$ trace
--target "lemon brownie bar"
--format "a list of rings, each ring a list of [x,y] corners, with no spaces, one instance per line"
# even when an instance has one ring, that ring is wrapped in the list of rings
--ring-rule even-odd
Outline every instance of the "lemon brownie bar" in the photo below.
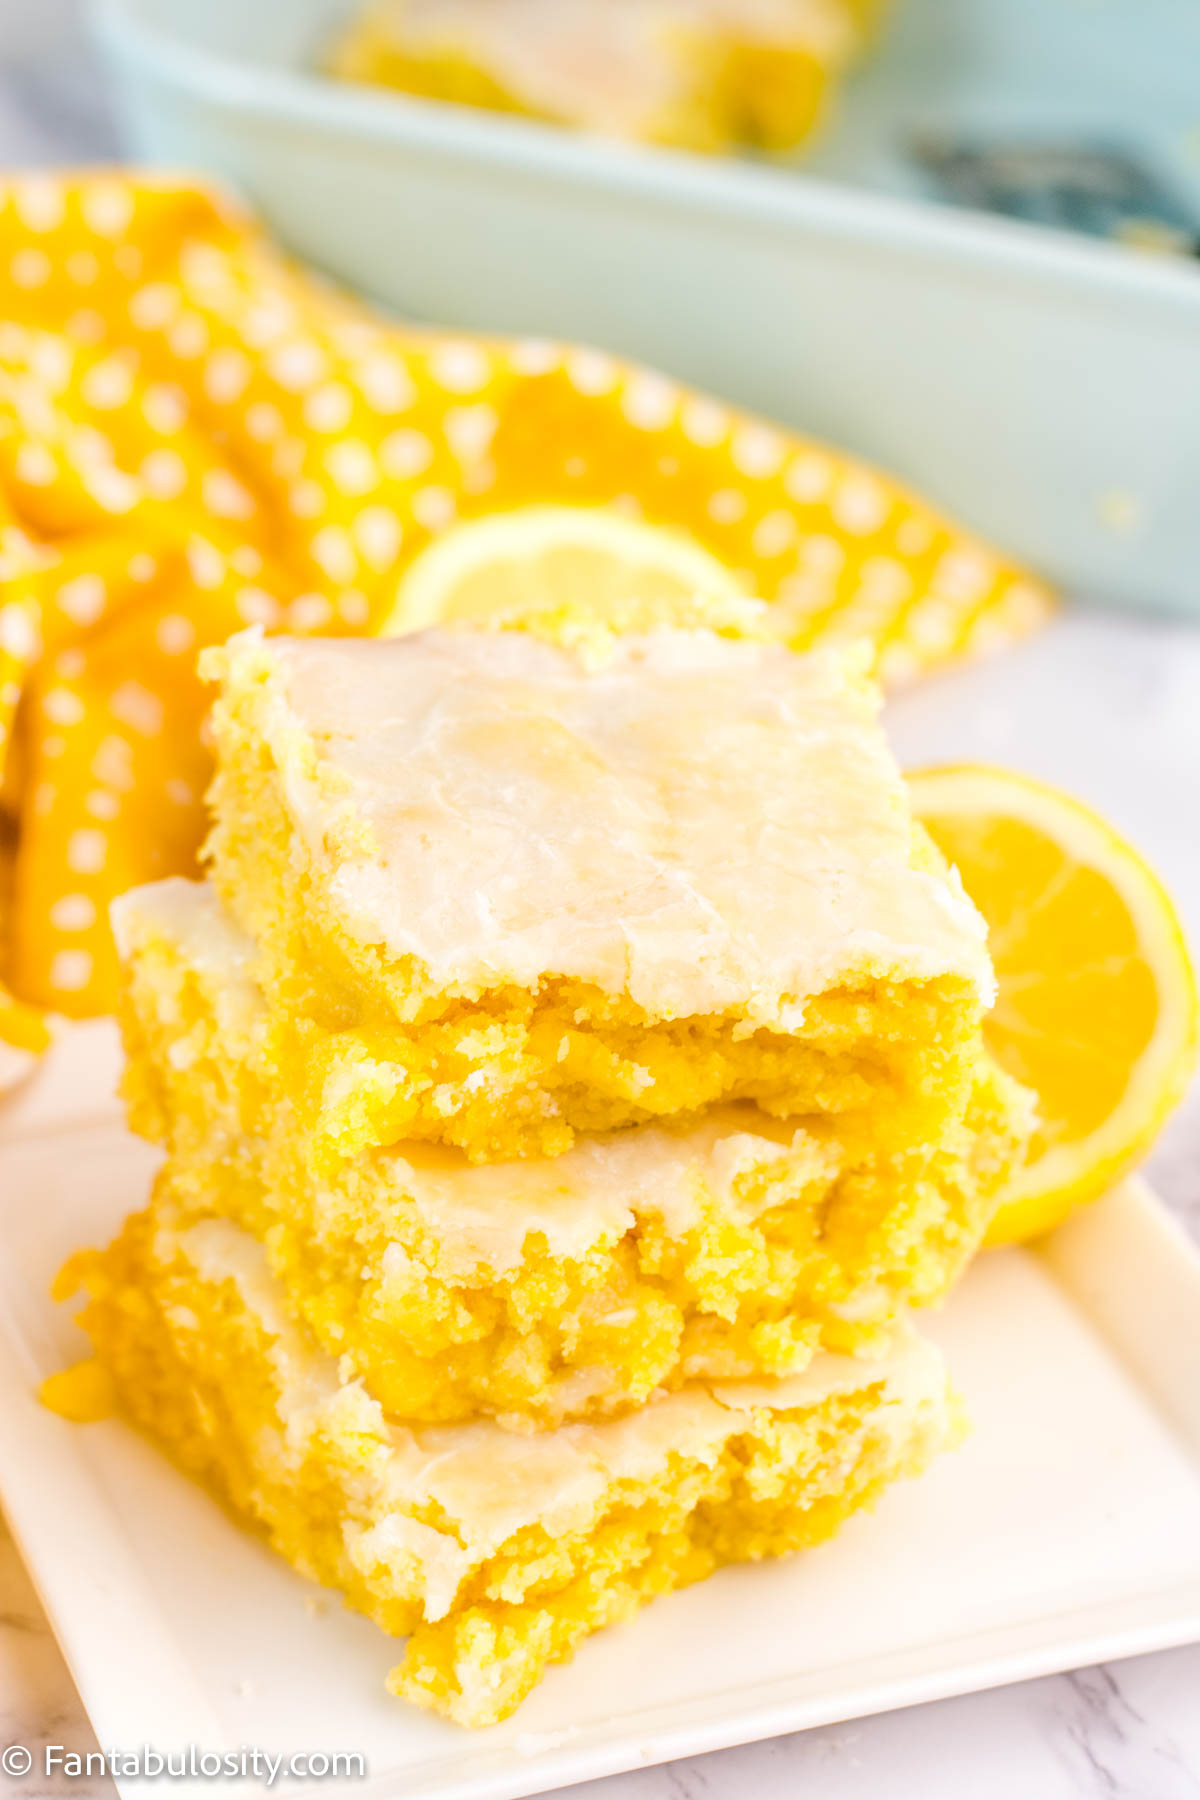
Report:
[[[427,97],[531,116],[613,137],[719,152],[743,144],[782,149],[806,138],[824,111],[832,83],[861,40],[856,9],[840,0],[373,0],[339,36],[328,59],[329,71],[344,79],[376,83]]]
[[[588,1632],[631,1615],[649,1598],[702,1578],[721,1564],[776,1555],[819,1542],[898,1477],[917,1473],[957,1435],[957,1411],[938,1352],[901,1326],[874,1363],[826,1355],[799,1376],[776,1382],[694,1384],[617,1420],[518,1437],[486,1422],[416,1429],[390,1424],[376,1401],[293,1324],[258,1243],[226,1220],[181,1227],[162,1208],[135,1215],[110,1250],[76,1257],[59,1282],[64,1295],[82,1281],[91,1295],[81,1320],[126,1412],[185,1467],[260,1527],[299,1570],[336,1589],[389,1633],[412,1635],[389,1684],[396,1693],[473,1726],[507,1717],[552,1662],[567,1658]]]
[[[164,1186],[181,1213],[229,1215],[264,1241],[290,1301],[328,1351],[345,1356],[389,1412],[407,1419],[447,1421],[487,1412],[515,1425],[605,1414],[695,1377],[794,1372],[824,1349],[869,1350],[902,1305],[940,1299],[978,1244],[1030,1128],[1028,1097],[981,1056],[966,1117],[937,1149],[854,1159],[833,1117],[776,1122],[748,1104],[720,1107],[696,1119],[583,1138],[561,1157],[472,1166],[459,1151],[415,1142],[364,1153],[325,1176],[314,1175],[278,1061],[279,1024],[253,979],[254,948],[204,885],[176,879],[126,894],[113,909],[125,978],[126,1094],[135,1128],[172,1151]]]
[[[578,654],[523,633],[458,630],[387,641],[294,640],[244,633],[204,658],[222,688],[212,716],[218,759],[209,854],[217,890],[260,947],[262,977],[281,1014],[318,1023],[339,1043],[311,1088],[320,1096],[322,1145],[333,1155],[407,1137],[452,1142],[476,1160],[563,1152],[579,1130],[603,1131],[731,1100],[752,1100],[775,1116],[837,1112],[865,1150],[936,1143],[966,1107],[981,1015],[995,991],[982,920],[910,815],[907,793],[878,723],[878,696],[851,658],[672,629],[614,640],[605,654]]]

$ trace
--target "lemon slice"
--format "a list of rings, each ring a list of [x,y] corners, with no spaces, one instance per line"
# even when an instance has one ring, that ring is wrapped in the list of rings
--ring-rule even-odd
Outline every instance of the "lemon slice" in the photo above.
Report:
[[[1164,888],[1135,850],[1091,810],[1062,793],[1024,776],[986,767],[960,766],[921,771],[909,777],[915,810],[985,917],[998,981],[998,1000],[984,1027],[987,1045],[1001,1066],[1037,1094],[1039,1123],[1026,1169],[1016,1178],[988,1236],[992,1244],[1022,1240],[1047,1232],[1077,1207],[1099,1196],[1143,1154],[1184,1092],[1195,1061],[1198,1035],[1197,985],[1179,919]]]
[[[392,610],[379,629],[381,635],[396,635],[452,620],[523,619],[561,610],[638,629],[657,622],[688,622],[688,610],[699,598],[734,610],[749,605],[745,583],[736,573],[682,531],[650,525],[610,509],[536,505],[465,521],[433,541],[410,565],[401,581]]]

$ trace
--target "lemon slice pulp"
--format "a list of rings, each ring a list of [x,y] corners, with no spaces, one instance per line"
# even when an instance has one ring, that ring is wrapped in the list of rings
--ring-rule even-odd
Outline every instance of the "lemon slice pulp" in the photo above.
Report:
[[[752,606],[743,579],[685,532],[639,521],[609,508],[536,505],[464,521],[428,545],[403,574],[391,612],[380,627],[381,635],[398,635],[448,621],[520,620],[559,610],[636,629],[679,619],[690,623],[689,609],[698,599],[711,603],[719,620],[730,609]]]
[[[999,992],[984,1037],[999,1064],[1037,1094],[1040,1123],[1027,1161],[992,1226],[989,1242],[1010,1242],[1040,1235],[1111,1186],[1143,1154],[1184,1092],[1196,1058],[1198,1023],[1197,985],[1180,922],[1167,892],[1136,850],[1089,808],[1034,779],[988,767],[960,766],[919,771],[909,777],[915,810],[986,919]]]

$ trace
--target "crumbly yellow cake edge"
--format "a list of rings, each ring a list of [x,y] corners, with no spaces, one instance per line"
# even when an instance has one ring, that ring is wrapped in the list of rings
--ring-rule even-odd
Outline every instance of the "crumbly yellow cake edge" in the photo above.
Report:
[[[547,978],[536,992],[510,985],[482,991],[435,992],[416,957],[394,958],[350,933],[328,893],[323,868],[290,818],[278,756],[333,801],[322,855],[333,866],[372,850],[368,828],[341,800],[345,786],[302,728],[282,718],[270,648],[248,632],[201,657],[202,674],[222,685],[211,715],[219,765],[209,795],[215,820],[204,850],[212,881],[228,909],[259,945],[259,979],[311,1049],[290,1091],[311,1096],[315,1120],[314,1156],[329,1163],[375,1144],[411,1137],[452,1143],[480,1162],[561,1154],[580,1132],[600,1132],[746,1098],[774,1115],[851,1114],[865,1150],[889,1151],[936,1142],[961,1118],[967,1102],[982,1009],[975,983],[961,974],[900,981],[870,978],[807,999],[802,1034],[752,1028],[736,1013],[653,1021],[627,996],[607,994],[579,979]],[[925,833],[913,825],[911,860],[921,870],[945,868]],[[324,1038],[312,1039],[313,1022],[340,1034],[337,1068],[323,1057]]]
[[[921,1373],[893,1392],[869,1366],[862,1387],[791,1407],[772,1406],[770,1383],[709,1393],[730,1415],[716,1437],[684,1452],[660,1443],[647,1468],[585,1483],[586,1493],[556,1496],[546,1523],[525,1523],[477,1543],[444,1512],[444,1498],[405,1499],[393,1474],[396,1447],[415,1443],[435,1463],[460,1441],[454,1430],[419,1439],[391,1429],[359,1383],[344,1383],[288,1320],[266,1276],[247,1282],[240,1258],[196,1252],[168,1218],[152,1210],[134,1216],[108,1251],[74,1258],[58,1284],[61,1297],[83,1284],[91,1295],[80,1319],[128,1417],[244,1519],[253,1521],[296,1569],[342,1592],[347,1602],[393,1635],[411,1634],[405,1656],[388,1681],[393,1692],[472,1727],[509,1717],[552,1662],[566,1660],[589,1632],[630,1616],[650,1598],[702,1578],[722,1564],[784,1554],[823,1541],[897,1479],[918,1474],[962,1433],[962,1416],[938,1359],[923,1345]],[[590,1459],[602,1433],[628,1429],[628,1420],[597,1428],[564,1427]],[[69,1376],[57,1398],[69,1409]],[[86,1363],[75,1377],[92,1387]]]
[[[719,1191],[696,1163],[694,1217],[686,1229],[645,1191],[574,1256],[555,1252],[542,1232],[533,1232],[505,1262],[469,1261],[453,1223],[440,1235],[404,1188],[404,1160],[387,1152],[364,1154],[329,1176],[314,1180],[295,1130],[276,1056],[277,1025],[246,972],[237,935],[202,888],[177,881],[130,895],[117,909],[125,972],[126,1098],[135,1130],[170,1147],[169,1183],[176,1205],[194,1217],[222,1213],[263,1239],[291,1302],[329,1352],[346,1356],[392,1415],[448,1421],[485,1410],[524,1428],[640,1403],[656,1388],[700,1375],[784,1374],[803,1366],[818,1349],[869,1351],[900,1306],[938,1302],[976,1249],[1031,1126],[1027,1097],[980,1054],[967,1118],[939,1149],[849,1168],[831,1120],[756,1129],[782,1140],[756,1159],[748,1148],[730,1193]],[[220,925],[216,958],[186,949],[188,922]],[[734,1119],[740,1147],[753,1145],[743,1121]],[[568,1180],[576,1151],[554,1166]]]

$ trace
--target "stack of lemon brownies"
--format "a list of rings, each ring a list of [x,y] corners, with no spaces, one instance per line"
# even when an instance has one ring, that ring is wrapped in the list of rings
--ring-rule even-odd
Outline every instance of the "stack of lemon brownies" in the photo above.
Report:
[[[386,642],[236,638],[208,659],[219,685],[209,884],[169,881],[126,895],[114,916],[126,977],[127,1098],[133,1125],[168,1151],[151,1201],[107,1251],[77,1257],[66,1279],[89,1290],[83,1321],[129,1415],[265,1531],[287,1558],[408,1643],[392,1688],[471,1726],[498,1721],[588,1632],[727,1563],[811,1546],[958,1436],[958,1410],[940,1355],[908,1322],[908,1309],[943,1297],[977,1246],[1031,1127],[1026,1096],[985,1058],[979,1028],[993,991],[982,920],[914,822],[877,718],[877,698],[852,658],[663,628],[583,652],[526,633],[440,630]]]

